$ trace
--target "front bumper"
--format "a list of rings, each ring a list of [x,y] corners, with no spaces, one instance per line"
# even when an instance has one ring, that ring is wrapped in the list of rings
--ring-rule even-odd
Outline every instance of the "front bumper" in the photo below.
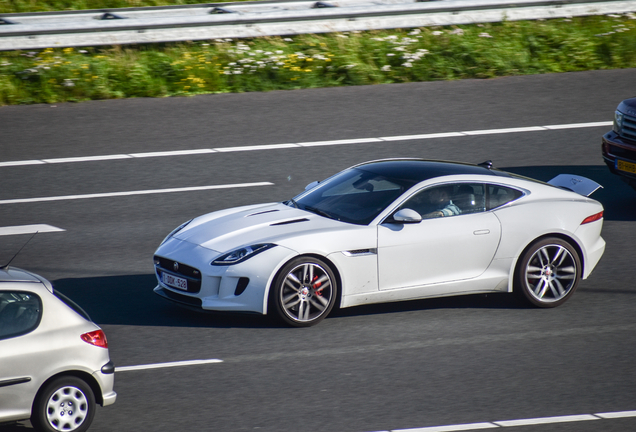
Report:
[[[636,188],[636,172],[629,171],[629,167],[636,167],[636,142],[626,139],[621,137],[613,131],[611,131],[602,136],[602,154],[604,161],[612,173],[617,175],[632,186]],[[621,169],[618,165],[620,161],[625,162],[628,168]]]
[[[238,264],[225,266],[213,266],[209,264],[220,253],[197,246],[187,250],[182,246],[171,249],[162,247],[156,252],[155,259],[160,265],[154,264],[158,284],[154,292],[164,298],[187,308],[203,311],[253,312],[263,314],[267,314],[267,299],[271,282],[282,265],[295,256],[296,252],[281,246],[274,247]],[[175,268],[185,267],[197,270],[200,275],[200,282],[192,289],[179,289],[163,282],[162,274],[167,273],[182,277],[186,275],[177,274],[166,268],[164,260],[179,264]]]

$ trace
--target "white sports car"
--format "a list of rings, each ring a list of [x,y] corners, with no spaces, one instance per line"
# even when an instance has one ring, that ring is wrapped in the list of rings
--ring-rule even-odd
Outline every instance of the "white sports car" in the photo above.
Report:
[[[210,311],[236,311],[275,314],[292,326],[312,326],[326,317],[335,305],[340,308],[364,304],[476,293],[516,292],[538,307],[553,307],[562,304],[574,293],[580,280],[588,277],[602,256],[606,244],[602,238],[603,206],[588,196],[601,186],[586,178],[562,174],[548,184],[495,169],[490,161],[478,165],[415,159],[389,159],[358,164],[320,182],[311,183],[304,192],[287,202],[253,205],[213,212],[190,220],[172,231],[157,249],[154,260],[158,284],[154,292],[183,306]]]

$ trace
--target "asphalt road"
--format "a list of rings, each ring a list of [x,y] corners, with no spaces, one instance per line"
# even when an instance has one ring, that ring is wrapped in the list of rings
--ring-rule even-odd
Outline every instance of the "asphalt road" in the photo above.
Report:
[[[636,192],[607,171],[600,154],[600,137],[610,126],[589,126],[589,122],[609,122],[619,101],[633,95],[636,69],[462,81],[205,96],[182,98],[103,101],[74,104],[0,107],[0,226],[48,224],[66,231],[37,234],[12,263],[40,274],[84,307],[108,335],[111,357],[119,367],[201,359],[221,359],[223,363],[116,372],[117,403],[98,410],[91,431],[366,432],[636,410],[636,296],[634,255],[636,240]],[[490,158],[497,167],[545,180],[561,172],[590,176],[605,187],[594,195],[606,208],[603,234],[608,248],[597,269],[564,306],[550,310],[532,309],[506,295],[478,295],[359,307],[338,311],[314,328],[288,329],[265,317],[250,315],[198,314],[177,308],[154,295],[152,253],[166,234],[178,224],[202,213],[237,205],[284,200],[301,191],[306,184],[368,159],[403,156],[481,162]],[[511,431],[636,431],[636,418],[598,419],[504,428]],[[63,162],[60,158],[163,152],[206,148],[223,149],[214,153]],[[242,184],[268,181],[272,185],[131,195],[131,191]],[[362,139],[359,143],[237,151],[236,147]],[[0,236],[0,263],[8,261],[30,236]],[[481,134],[413,139],[410,135],[489,130]],[[512,132],[508,129],[550,125],[580,125],[569,128]],[[30,431],[28,424],[0,427],[0,432]],[[57,162],[27,165],[17,162],[50,160]],[[39,200],[46,197],[68,197],[53,201]],[[372,142],[377,137],[404,137]],[[116,194],[87,198],[85,194]],[[33,199],[29,202],[5,202],[17,199]]]

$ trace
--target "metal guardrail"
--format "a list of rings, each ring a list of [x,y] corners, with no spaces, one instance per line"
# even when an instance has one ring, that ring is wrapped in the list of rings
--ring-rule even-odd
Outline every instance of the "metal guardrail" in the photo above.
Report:
[[[319,33],[414,27],[537,19],[636,12],[636,0],[451,0],[429,1],[407,0],[337,0],[299,1],[279,0],[231,3],[203,4],[199,5],[35,13],[7,14],[0,16],[0,50],[8,50],[169,42]]]

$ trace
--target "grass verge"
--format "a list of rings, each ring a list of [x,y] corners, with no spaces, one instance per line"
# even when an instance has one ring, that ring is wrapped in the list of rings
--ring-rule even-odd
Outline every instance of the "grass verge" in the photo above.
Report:
[[[226,92],[265,91],[270,90],[474,78],[489,78],[502,76],[636,67],[636,15],[627,14],[541,21],[527,21],[429,28],[249,39],[229,39],[161,45],[74,48],[0,52],[0,105],[42,103],[135,97],[164,97]]]

